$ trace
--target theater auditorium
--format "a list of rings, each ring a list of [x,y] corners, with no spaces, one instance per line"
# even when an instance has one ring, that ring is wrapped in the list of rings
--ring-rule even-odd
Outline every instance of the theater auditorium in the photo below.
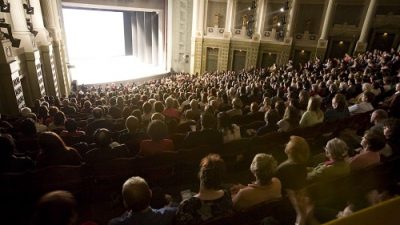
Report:
[[[400,1],[396,0],[0,0],[0,223],[6,225],[345,225],[399,225],[400,216]]]

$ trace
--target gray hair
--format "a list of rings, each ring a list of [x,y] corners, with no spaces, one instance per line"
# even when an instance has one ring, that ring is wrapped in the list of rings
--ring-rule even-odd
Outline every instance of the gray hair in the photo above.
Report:
[[[334,138],[327,142],[325,149],[328,154],[329,152],[329,154],[334,161],[343,161],[348,155],[348,149],[349,149],[346,143],[342,140],[338,138]]]
[[[261,185],[264,185],[269,183],[275,172],[277,166],[277,162],[272,155],[267,154],[263,153],[258,153],[260,154],[255,155],[250,167],[251,172],[252,172]]]

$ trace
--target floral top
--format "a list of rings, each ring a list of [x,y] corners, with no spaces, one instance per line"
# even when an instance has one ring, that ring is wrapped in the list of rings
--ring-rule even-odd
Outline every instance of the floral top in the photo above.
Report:
[[[224,189],[224,195],[217,199],[213,200],[209,200],[203,201],[196,197],[192,197],[182,202],[181,203],[178,208],[176,218],[176,224],[181,225],[194,225],[203,223],[203,222],[217,217],[226,216],[233,212],[232,208],[232,202],[230,192]]]

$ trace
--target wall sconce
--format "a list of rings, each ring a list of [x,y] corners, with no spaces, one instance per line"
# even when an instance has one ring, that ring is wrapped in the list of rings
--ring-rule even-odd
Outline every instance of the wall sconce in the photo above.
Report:
[[[34,7],[31,6],[30,1],[31,0],[27,0],[27,3],[24,3],[23,6],[26,11],[26,14],[30,15],[34,14]]]
[[[339,45],[343,45],[344,43],[345,42],[341,41],[340,40]]]
[[[382,37],[383,36],[384,37],[388,36],[388,33],[387,32],[383,33]]]
[[[13,37],[11,27],[11,25],[4,22],[2,22],[6,20],[4,19],[0,19],[0,31],[4,36],[6,38],[10,40],[12,44],[12,47],[19,48],[21,40]],[[1,29],[1,28],[5,28],[7,29],[7,33],[3,32]]]
[[[10,10],[10,2],[9,4],[8,0],[0,0],[0,11],[3,12],[8,12],[9,14]]]

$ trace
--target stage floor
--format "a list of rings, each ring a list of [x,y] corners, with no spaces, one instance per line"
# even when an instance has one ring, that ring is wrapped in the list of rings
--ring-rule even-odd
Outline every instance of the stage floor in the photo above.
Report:
[[[104,58],[99,58],[80,60],[71,60],[71,65],[73,66],[70,70],[72,80],[77,80],[79,85],[84,84],[98,84],[132,80],[159,75],[167,73],[164,67],[147,64],[140,62],[135,58],[131,56],[120,56],[122,57]]]

